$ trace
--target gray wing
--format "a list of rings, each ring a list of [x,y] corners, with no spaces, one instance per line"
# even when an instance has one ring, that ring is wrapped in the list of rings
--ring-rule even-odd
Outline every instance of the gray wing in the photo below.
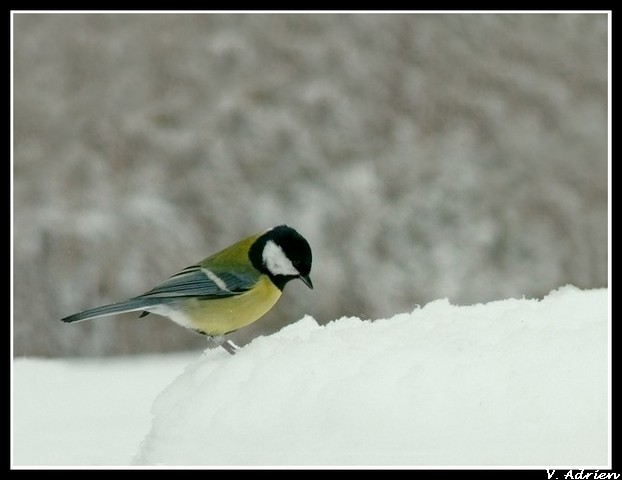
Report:
[[[259,278],[260,274],[249,270],[240,269],[236,271],[215,272],[199,265],[194,265],[183,270],[144,294],[126,301],[94,308],[63,318],[63,322],[71,323],[109,315],[144,310],[140,317],[147,315],[151,307],[167,303],[181,297],[196,296],[206,298],[223,298],[241,294],[251,289]]]
[[[223,298],[241,294],[252,288],[259,277],[246,272],[216,272],[196,264],[186,268],[137,298],[150,298],[198,296],[206,298]]]

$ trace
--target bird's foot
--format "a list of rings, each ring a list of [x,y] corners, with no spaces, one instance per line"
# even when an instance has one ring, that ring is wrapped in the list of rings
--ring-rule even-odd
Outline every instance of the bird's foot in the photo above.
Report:
[[[226,350],[229,354],[234,355],[241,348],[230,340],[226,340],[222,335],[220,336],[215,336],[209,337],[212,342]]]

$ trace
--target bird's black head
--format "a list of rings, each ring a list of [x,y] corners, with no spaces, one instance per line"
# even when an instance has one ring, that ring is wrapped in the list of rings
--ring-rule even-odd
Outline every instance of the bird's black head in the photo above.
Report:
[[[310,288],[314,288],[309,276],[311,268],[312,258],[311,248],[305,238],[300,235],[296,230],[285,225],[281,225],[273,228],[261,235],[250,248],[249,256],[253,266],[270,277],[273,283],[282,290],[290,280],[299,278]]]

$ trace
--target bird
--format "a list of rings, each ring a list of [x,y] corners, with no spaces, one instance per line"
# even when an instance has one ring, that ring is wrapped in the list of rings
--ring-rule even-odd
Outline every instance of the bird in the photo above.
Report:
[[[111,315],[138,311],[142,312],[139,318],[152,313],[168,318],[177,324],[206,336],[212,342],[233,355],[240,347],[224,337],[260,319],[276,304],[288,282],[298,278],[312,290],[313,285],[310,275],[312,260],[312,252],[308,241],[293,228],[286,225],[280,225],[244,239],[178,272],[145,293],[121,302],[96,307],[62,318],[62,322],[73,323]]]

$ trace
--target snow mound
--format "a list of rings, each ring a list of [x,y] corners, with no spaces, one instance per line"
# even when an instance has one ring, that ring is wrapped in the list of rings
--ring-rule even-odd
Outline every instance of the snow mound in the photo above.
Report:
[[[470,306],[454,306],[446,300],[437,300],[411,312],[376,321],[345,317],[321,327],[310,315],[269,337],[259,337],[233,357],[221,350],[208,350],[157,397],[152,409],[152,426],[133,462],[138,465],[257,465],[398,465],[421,466],[471,465],[538,466],[569,465],[605,465],[608,461],[609,416],[608,293],[605,289],[583,291],[569,285],[552,292],[542,300],[511,299]]]

